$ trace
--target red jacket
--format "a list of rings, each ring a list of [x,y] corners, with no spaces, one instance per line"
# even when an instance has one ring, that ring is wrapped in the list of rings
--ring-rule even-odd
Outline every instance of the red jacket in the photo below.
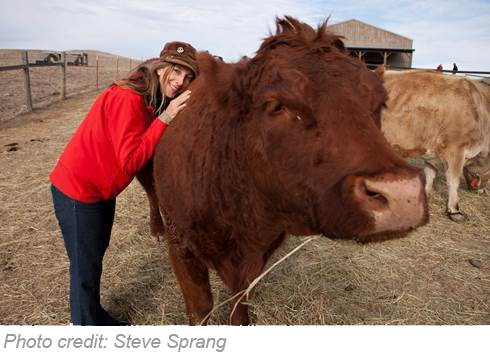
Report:
[[[78,201],[90,203],[114,198],[127,187],[136,174],[151,157],[157,143],[167,126],[153,116],[151,107],[146,105],[142,96],[130,90],[125,90],[113,85],[99,96],[64,151],[50,176],[51,183],[69,197]]]

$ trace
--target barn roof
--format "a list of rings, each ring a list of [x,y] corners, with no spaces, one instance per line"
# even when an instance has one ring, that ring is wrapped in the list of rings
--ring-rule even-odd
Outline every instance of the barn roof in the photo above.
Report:
[[[351,19],[345,21],[333,24],[328,26],[328,29],[344,37],[344,41],[347,47],[369,48],[390,49],[412,49],[413,40],[409,38],[389,31],[360,21],[356,19]]]

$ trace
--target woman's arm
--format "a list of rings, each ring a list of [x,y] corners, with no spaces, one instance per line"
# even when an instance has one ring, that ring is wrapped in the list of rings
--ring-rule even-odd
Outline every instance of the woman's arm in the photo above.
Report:
[[[168,125],[158,119],[154,120],[148,128],[144,121],[148,118],[147,109],[142,97],[130,91],[124,91],[116,93],[113,99],[107,105],[106,112],[108,112],[108,127],[116,159],[121,170],[129,175],[133,175],[142,168],[147,161],[151,158],[157,143]]]

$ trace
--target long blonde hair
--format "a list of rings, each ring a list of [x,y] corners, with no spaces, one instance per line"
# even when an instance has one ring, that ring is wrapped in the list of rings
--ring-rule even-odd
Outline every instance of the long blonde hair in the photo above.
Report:
[[[174,64],[163,61],[159,58],[152,58],[142,63],[129,72],[128,77],[115,81],[113,84],[125,89],[131,90],[143,96],[147,105],[153,107],[155,115],[159,115],[167,106],[167,99],[162,88],[166,84],[170,74],[174,68]],[[160,69],[165,69],[163,76],[162,84],[160,84],[160,78],[156,72]]]

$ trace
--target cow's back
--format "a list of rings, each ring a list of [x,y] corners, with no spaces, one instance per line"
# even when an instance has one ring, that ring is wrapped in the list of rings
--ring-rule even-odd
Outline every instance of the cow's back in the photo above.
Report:
[[[483,134],[486,134],[487,138],[490,137],[490,84],[483,81],[473,81],[474,84],[478,90],[478,92],[475,96],[475,102],[477,106],[477,112],[479,116]],[[487,142],[490,143],[490,141]]]

